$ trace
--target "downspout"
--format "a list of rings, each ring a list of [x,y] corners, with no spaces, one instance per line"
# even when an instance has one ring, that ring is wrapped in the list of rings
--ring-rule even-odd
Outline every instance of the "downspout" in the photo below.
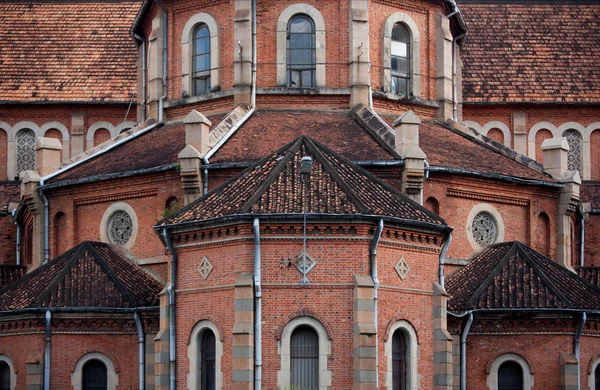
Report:
[[[256,103],[256,86],[257,64],[257,39],[256,6],[256,0],[252,0],[252,62],[252,85],[251,102],[250,106],[255,109]]]
[[[208,192],[208,169],[209,161],[207,157],[205,156],[206,157],[202,157],[203,167],[202,173],[203,177],[203,195],[206,195]]]
[[[141,320],[139,312],[135,310],[134,314],[134,318],[138,334],[139,352],[139,390],[145,390],[145,337]]]
[[[585,240],[585,211],[584,211],[582,203],[580,201],[579,205],[581,214],[581,221],[580,219],[581,227],[580,248],[580,266],[582,267],[584,266],[584,262]]]
[[[445,289],[444,267],[446,254],[448,250],[450,244],[452,240],[452,233],[450,232],[445,242],[439,257],[439,283],[441,287]]]
[[[254,353],[255,359],[254,390],[261,390],[262,374],[262,324],[261,320],[262,316],[262,304],[261,300],[262,296],[261,285],[261,258],[260,235],[260,222],[258,217],[256,217],[253,222],[254,240],[254,273],[255,325],[254,333],[255,343]]]
[[[44,366],[44,390],[50,390],[50,353],[51,331],[51,313],[48,309],[45,314],[45,343]]]
[[[163,95],[159,99],[159,122],[163,124],[163,117],[164,101],[167,97],[167,72],[168,68],[167,66],[168,44],[168,15],[167,10],[163,3],[159,0],[155,0],[155,1],[163,12],[163,73],[162,77],[163,91]]]
[[[145,38],[135,33],[133,35],[137,40],[141,42],[142,60],[142,100],[141,104],[142,112],[142,122],[146,121],[146,92],[147,94],[146,87],[146,79],[147,75],[146,74],[147,70],[146,69],[147,64],[146,63],[147,59],[146,58],[147,53],[146,52],[146,43]]]
[[[16,265],[20,265],[21,263],[21,227],[20,223],[16,220],[15,219],[16,230],[17,228],[16,239]]]
[[[43,219],[44,229],[44,259],[43,264],[47,263],[49,259],[49,210],[48,200],[46,196],[44,195],[43,190],[39,187],[39,193],[44,205]]]
[[[457,103],[458,98],[457,85],[457,44],[456,39],[453,42],[453,120],[457,121],[458,101]]]
[[[582,315],[581,320],[574,338],[574,350],[577,361],[577,376],[578,380],[577,389],[581,389],[581,384],[580,373],[581,369],[580,356],[580,338],[586,322],[587,316],[586,312],[583,312]]]
[[[176,326],[175,317],[176,313],[175,298],[175,290],[177,263],[177,255],[170,236],[167,229],[163,227],[163,237],[164,237],[171,255],[171,267],[169,284],[167,288],[169,296],[169,349],[170,383],[170,390],[176,390],[176,344],[175,346],[176,339],[175,324]]]
[[[472,324],[473,320],[473,312],[469,312],[469,317],[461,335],[460,354],[460,390],[467,390],[466,381],[466,340]]]
[[[375,330],[378,330],[378,291],[379,285],[377,259],[377,249],[382,233],[384,225],[383,219],[379,219],[377,229],[374,235],[370,250],[370,260],[371,274],[374,285],[374,322]],[[379,372],[379,350],[378,333],[377,331],[375,336],[376,342],[375,353],[376,359],[376,372]],[[379,389],[379,374],[376,377],[376,389]]]

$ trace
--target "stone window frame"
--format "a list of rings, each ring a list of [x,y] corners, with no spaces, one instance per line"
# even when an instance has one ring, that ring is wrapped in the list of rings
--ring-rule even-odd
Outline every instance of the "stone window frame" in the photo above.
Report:
[[[0,355],[0,362],[4,362],[8,365],[10,372],[10,390],[14,390],[16,389],[17,381],[17,377],[14,366],[12,361],[7,355],[1,354]]]
[[[304,14],[311,18],[315,26],[315,37],[316,73],[315,77],[316,83],[316,88],[322,88],[326,87],[326,35],[325,22],[323,17],[319,10],[310,5],[302,3],[298,3],[289,6],[283,10],[278,19],[277,24],[277,86],[287,88],[287,32],[289,21],[295,16],[299,14]]]
[[[418,371],[419,349],[419,345],[417,333],[411,323],[406,320],[398,320],[391,325],[388,331],[388,337],[384,344],[384,354],[386,358],[386,367],[384,385],[387,389],[392,390],[393,388],[392,346],[393,342],[393,336],[396,331],[400,331],[403,332],[406,339],[409,356],[407,363],[408,383],[407,390],[418,390],[420,387],[420,376]]]
[[[595,371],[599,364],[600,366],[600,358],[599,354],[596,354],[590,361],[588,368],[588,385],[590,389],[594,389],[595,387]]]
[[[188,345],[188,357],[190,370],[187,376],[187,389],[192,390],[199,389],[198,376],[197,369],[199,356],[198,353],[198,345],[199,339],[203,331],[208,329],[212,331],[215,337],[215,351],[216,389],[218,390],[223,387],[223,375],[221,363],[224,349],[222,337],[219,332],[219,328],[212,322],[208,320],[201,320],[191,329]]]
[[[534,376],[528,363],[522,356],[514,353],[507,353],[497,357],[491,364],[487,377],[487,385],[490,390],[498,390],[498,372],[500,367],[503,363],[511,361],[517,363],[521,367],[523,374],[523,390],[531,390],[534,384]]]
[[[201,24],[205,24],[208,27],[210,35],[210,66],[211,92],[217,92],[220,88],[220,71],[219,67],[220,61],[219,32],[218,25],[214,17],[207,13],[201,12],[190,17],[183,28],[181,42],[182,83],[182,97],[193,97],[192,72],[193,60],[192,62],[193,50],[192,46],[193,40],[193,35],[196,27]]]
[[[407,14],[403,12],[397,12],[390,15],[385,21],[383,31],[383,80],[382,84],[385,93],[391,93],[391,39],[393,27],[396,23],[402,23],[408,28],[410,35],[410,43],[411,75],[410,80],[411,96],[419,98],[421,95],[420,70],[420,35],[418,27],[415,21]]]
[[[82,390],[83,368],[86,363],[91,360],[99,360],[106,366],[107,372],[107,390],[115,390],[118,385],[118,374],[116,371],[115,365],[109,357],[99,352],[92,352],[84,355],[77,361],[75,368],[71,376],[71,383],[74,390]]]
[[[100,233],[101,241],[107,243],[112,244],[108,231],[110,218],[116,211],[124,211],[129,215],[132,221],[132,233],[130,239],[126,244],[121,246],[125,249],[131,249],[135,244],[139,230],[138,219],[134,209],[128,204],[124,202],[117,202],[108,207],[104,213],[100,225]]]
[[[497,229],[497,234],[494,243],[504,242],[505,234],[505,225],[502,217],[499,211],[495,207],[490,204],[484,203],[480,203],[473,207],[470,211],[467,218],[466,225],[467,238],[469,243],[473,249],[478,251],[484,248],[478,244],[475,239],[472,232],[472,222],[479,213],[487,213],[494,219]]]
[[[301,326],[308,326],[314,329],[318,335],[319,343],[319,386],[318,390],[327,390],[332,384],[332,371],[328,370],[328,361],[331,354],[331,341],[324,325],[315,318],[307,316],[301,316],[294,319],[287,323],[282,332],[281,340],[278,341],[278,354],[280,355],[281,369],[277,373],[277,385],[281,388],[286,388],[290,386],[291,376],[291,355],[290,346],[291,336],[294,330]]]

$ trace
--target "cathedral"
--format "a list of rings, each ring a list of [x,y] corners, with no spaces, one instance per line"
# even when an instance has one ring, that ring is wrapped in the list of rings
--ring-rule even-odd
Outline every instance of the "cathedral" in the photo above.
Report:
[[[599,390],[600,384],[600,62],[600,3],[596,0],[48,0],[6,0],[0,3],[0,330],[0,390],[100,389],[289,390]]]

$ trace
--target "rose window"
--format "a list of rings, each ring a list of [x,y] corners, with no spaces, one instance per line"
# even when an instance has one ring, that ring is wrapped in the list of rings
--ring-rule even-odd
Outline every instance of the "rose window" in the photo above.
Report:
[[[472,232],[474,240],[476,241],[478,245],[483,246],[489,245],[495,243],[497,236],[497,227],[496,222],[492,216],[487,213],[483,212],[476,215],[472,223]]]
[[[128,213],[124,211],[117,211],[111,216],[109,221],[108,228],[109,238],[111,242],[120,245],[124,245],[128,242],[132,235],[133,225],[132,220]]]

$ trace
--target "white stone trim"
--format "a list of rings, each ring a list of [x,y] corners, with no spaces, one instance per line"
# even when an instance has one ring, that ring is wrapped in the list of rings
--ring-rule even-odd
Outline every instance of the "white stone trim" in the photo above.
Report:
[[[130,239],[125,245],[121,246],[126,249],[131,249],[134,245],[137,238],[139,226],[138,225],[138,219],[134,209],[128,204],[124,202],[117,202],[108,207],[103,216],[100,225],[100,233],[101,241],[107,243],[111,243],[108,232],[108,226],[110,218],[115,212],[119,211],[123,211],[127,213],[131,217],[132,223],[132,233]]]
[[[393,341],[393,334],[397,331],[403,332],[407,341],[409,357],[407,360],[407,369],[408,377],[407,390],[418,390],[420,387],[420,376],[418,372],[419,349],[418,344],[418,340],[416,332],[412,325],[407,320],[399,320],[390,326],[387,340],[384,345],[384,353],[387,361],[386,365],[385,380],[384,386],[388,389],[393,389],[392,347]]]
[[[8,356],[0,354],[0,362],[4,362],[8,365],[10,372],[10,390],[14,390],[16,389],[17,381],[17,376],[14,369],[14,366],[11,360]]]
[[[545,121],[537,123],[530,128],[528,135],[528,156],[535,160],[536,158],[536,149],[535,140],[537,132],[541,130],[549,130],[552,134],[553,138],[557,138],[561,137],[560,133],[556,127],[551,123]]]
[[[104,129],[108,130],[112,138],[117,136],[118,134],[114,125],[109,122],[105,121],[99,121],[92,124],[88,129],[86,136],[86,151],[94,147],[93,142],[94,144],[94,138],[95,132],[99,129]]]
[[[490,390],[498,390],[498,370],[502,364],[508,361],[513,361],[521,366],[523,373],[523,390],[531,390],[534,384],[534,378],[529,365],[525,359],[519,355],[512,353],[508,353],[500,356],[494,360],[490,367],[490,370],[487,376],[487,385]]]
[[[9,158],[9,156],[14,156],[14,136],[12,133],[12,128],[7,122],[0,121],[0,129],[6,132],[7,138],[7,151],[6,156],[4,156],[7,166],[7,172],[6,170],[7,177],[10,181],[14,176],[14,168],[15,163],[14,158]]]
[[[316,8],[310,5],[302,3],[298,3],[289,6],[283,10],[278,19],[277,26],[277,85],[280,87],[287,87],[287,31],[289,20],[294,16],[298,14],[304,14],[310,17],[313,21],[315,25],[316,51],[316,87],[322,88],[326,86],[326,35],[324,18]]]
[[[511,132],[507,125],[500,121],[490,121],[485,124],[482,129],[481,133],[486,136],[491,129],[496,128],[500,130],[503,134],[503,142],[505,146],[510,147],[511,145]]]
[[[590,389],[594,389],[595,387],[595,371],[597,367],[600,363],[600,357],[596,358],[592,363],[591,361],[590,367],[591,369],[588,376],[588,385]]]
[[[137,122],[133,121],[125,121],[123,122],[122,122],[115,127],[115,131],[117,134],[121,134],[122,131],[131,129],[137,126]]]
[[[211,90],[218,90],[220,85],[219,74],[220,55],[219,38],[219,31],[217,22],[210,14],[202,12],[194,15],[187,21],[183,29],[181,41],[182,48],[181,52],[182,72],[182,97],[191,97],[193,92],[191,75],[192,71],[192,60],[193,50],[192,45],[193,39],[192,35],[196,26],[202,23],[206,24],[209,30],[210,36],[210,76]]]
[[[291,336],[293,332],[297,327],[305,325],[312,327],[317,333],[319,340],[319,390],[327,390],[332,384],[332,372],[328,370],[328,359],[331,354],[331,342],[328,338],[327,332],[325,328],[319,321],[312,317],[302,316],[292,320],[287,324],[283,330],[281,339],[278,343],[278,352],[281,357],[281,370],[277,372],[277,383],[280,388],[286,388],[290,386],[291,374],[291,367],[290,344]]]
[[[482,126],[477,123],[473,121],[462,121],[462,124],[465,126],[473,129],[480,133],[482,133],[483,129]]]
[[[496,223],[497,230],[497,234],[496,239],[494,243],[499,243],[504,241],[505,231],[505,227],[502,216],[498,210],[493,206],[489,204],[485,203],[480,203],[473,207],[469,213],[467,219],[465,228],[467,233],[467,238],[469,243],[474,250],[478,251],[484,248],[478,244],[475,239],[472,232],[472,224],[475,216],[482,212],[488,213],[493,218]]]
[[[204,330],[209,329],[214,333],[216,343],[215,346],[216,390],[222,389],[223,383],[223,373],[221,369],[221,362],[223,354],[223,344],[217,326],[210,321],[206,320],[202,320],[195,325],[191,331],[188,346],[188,355],[190,371],[187,376],[187,388],[191,390],[200,389],[198,382],[196,366],[198,366],[198,341],[199,337]]]
[[[414,97],[421,97],[420,76],[420,35],[417,24],[408,14],[401,12],[396,12],[388,17],[384,25],[383,38],[383,84],[384,92],[388,93],[391,92],[391,38],[393,26],[397,23],[402,23],[408,28],[410,35],[411,80],[411,92]]]
[[[57,121],[52,121],[46,123],[40,127],[40,133],[44,136],[47,131],[51,129],[56,129],[60,131],[62,135],[62,140],[61,144],[65,142],[69,142],[70,140],[70,135],[68,130],[66,126],[63,124]]]
[[[36,137],[43,137],[43,133],[40,131],[40,127],[36,124],[34,122],[28,121],[23,121],[14,125],[11,130],[11,135],[9,135],[9,141],[14,141],[16,140],[16,136],[19,131],[23,129],[29,129],[33,131],[35,133]],[[10,137],[12,136],[12,140]]]
[[[98,352],[92,352],[84,355],[79,359],[71,376],[71,383],[74,390],[81,390],[82,388],[83,367],[88,361],[96,359],[101,361],[107,367],[107,390],[115,390],[118,385],[118,375],[116,372],[114,364],[108,356]]]

